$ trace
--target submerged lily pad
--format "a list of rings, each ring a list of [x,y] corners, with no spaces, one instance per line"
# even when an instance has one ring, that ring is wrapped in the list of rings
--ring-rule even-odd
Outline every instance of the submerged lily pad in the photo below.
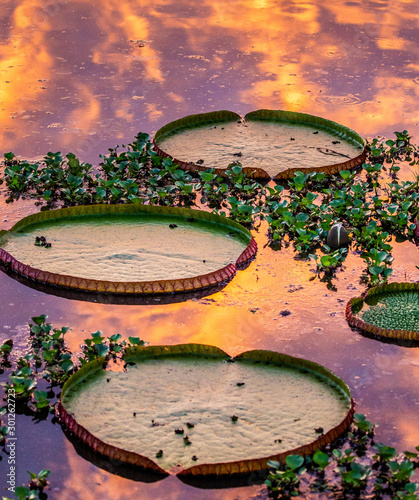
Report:
[[[100,454],[163,473],[175,473],[183,475],[233,474],[265,469],[269,459],[284,461],[286,456],[293,453],[308,454],[336,439],[350,424],[353,414],[353,405],[347,385],[324,367],[308,361],[269,351],[248,351],[232,359],[220,349],[210,346],[194,344],[172,346],[133,347],[125,354],[126,372],[113,372],[105,369],[105,360],[101,358],[84,366],[63,387],[59,409],[61,419],[70,431]]]
[[[242,265],[255,255],[256,245],[249,231],[240,225],[223,217],[197,210],[139,205],[93,205],[41,212],[22,219],[9,231],[0,233],[0,260],[13,271],[37,281],[79,290],[131,294],[144,294],[182,292],[208,287],[229,279],[235,274],[237,265]]]
[[[247,174],[255,178],[266,179],[273,178],[277,180],[292,177],[296,171],[335,173],[341,170],[350,169],[362,164],[366,155],[365,142],[356,132],[335,122],[307,114],[277,110],[262,110],[249,113],[242,119],[238,114],[228,111],[222,111],[188,116],[170,123],[158,130],[154,139],[155,148],[161,156],[170,156],[182,168],[193,172],[204,171],[209,168],[215,168],[216,174],[225,175],[225,169],[233,162],[240,162]]]
[[[419,340],[419,284],[413,283],[392,283],[375,287],[369,290],[367,294],[363,297],[357,297],[350,300],[347,305],[346,310],[346,316],[348,321],[352,326],[356,327],[369,334],[385,337],[389,339],[398,339],[402,340],[415,341]]]

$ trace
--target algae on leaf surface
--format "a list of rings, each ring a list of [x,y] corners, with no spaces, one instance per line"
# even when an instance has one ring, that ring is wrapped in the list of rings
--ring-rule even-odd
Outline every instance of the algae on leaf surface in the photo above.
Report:
[[[365,322],[375,325],[381,328],[399,330],[414,330],[419,332],[419,293],[412,291],[401,291],[388,294],[384,293],[376,298],[377,300],[375,304],[368,307],[364,307],[360,315]],[[368,306],[368,301],[365,302]]]
[[[380,336],[391,339],[413,341],[419,340],[419,283],[399,283],[395,282],[374,287],[363,297],[357,297],[350,300],[346,307],[346,318],[350,324],[369,334]]]

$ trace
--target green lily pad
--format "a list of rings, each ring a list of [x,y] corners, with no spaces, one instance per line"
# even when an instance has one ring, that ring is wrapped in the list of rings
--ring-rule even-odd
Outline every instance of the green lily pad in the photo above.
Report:
[[[127,364],[126,372],[115,372],[105,369],[104,358],[86,365],[70,379],[63,388],[59,410],[63,423],[84,442],[103,455],[160,472],[186,475],[229,474],[248,472],[267,468],[267,462],[273,459],[283,461],[290,454],[308,454],[336,439],[349,426],[353,413],[353,407],[348,386],[324,367],[308,361],[269,351],[248,351],[232,359],[224,352],[214,347],[196,344],[173,346],[136,347],[129,350],[124,359]]]
[[[163,156],[170,156],[182,168],[196,172],[215,167],[217,175],[225,175],[225,170],[232,162],[240,162],[245,172],[252,177],[266,179],[273,178],[278,180],[292,177],[296,171],[335,173],[341,170],[348,170],[363,163],[365,156],[365,142],[360,136],[350,129],[332,121],[306,114],[276,110],[259,110],[247,114],[243,119],[235,113],[223,111],[188,116],[170,123],[158,130],[154,138],[154,142],[157,152]]]
[[[253,257],[256,251],[256,245],[247,229],[223,217],[197,210],[156,207],[141,205],[95,205],[42,212],[22,219],[9,231],[0,236],[0,260],[15,272],[41,282],[88,291],[136,294],[159,293],[194,290],[217,284],[234,276],[237,267]]]
[[[354,298],[349,301],[346,308],[346,315],[348,322],[352,325],[369,334],[389,338],[387,339],[414,341],[419,340],[419,284],[413,283],[392,283],[375,287],[369,290],[367,294],[363,297]]]

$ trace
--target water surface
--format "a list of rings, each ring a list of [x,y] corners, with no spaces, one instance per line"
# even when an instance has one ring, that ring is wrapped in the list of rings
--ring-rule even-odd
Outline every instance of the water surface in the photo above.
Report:
[[[12,151],[26,159],[40,158],[49,151],[73,152],[94,165],[109,147],[129,143],[140,130],[152,135],[164,124],[189,114],[227,109],[243,115],[259,108],[282,109],[318,115],[350,127],[364,137],[391,136],[395,130],[408,129],[418,141],[419,43],[419,5],[412,0],[367,2],[273,1],[203,1],[81,0],[2,0],[0,26],[0,153]],[[28,288],[5,275],[0,274],[0,341],[12,336],[23,351],[26,347],[26,325],[31,316],[46,313],[54,326],[73,326],[67,340],[74,350],[94,331],[139,336],[153,344],[191,342],[212,343],[233,355],[253,348],[270,349],[322,363],[349,383],[359,411],[379,425],[377,440],[404,450],[419,445],[419,350],[367,339],[348,327],[344,315],[346,300],[365,291],[359,280],[364,262],[351,251],[336,281],[337,293],[313,278],[313,263],[295,260],[291,247],[275,252],[266,246],[266,227],[263,223],[255,234],[260,249],[256,260],[216,295],[181,303],[144,306],[113,305],[63,299]],[[152,484],[121,477],[79,456],[59,426],[46,421],[38,424],[23,416],[17,419],[18,445],[18,483],[27,482],[27,470],[51,469],[51,499],[109,500],[142,499],[234,500],[265,496],[258,486],[207,490],[185,485],[174,476]],[[393,280],[419,280],[417,248],[405,242],[395,246]],[[39,210],[29,200],[7,205],[2,201],[1,229],[9,229],[19,218]],[[6,462],[0,461],[0,475],[4,478]],[[405,168],[401,175],[410,179],[414,174]]]

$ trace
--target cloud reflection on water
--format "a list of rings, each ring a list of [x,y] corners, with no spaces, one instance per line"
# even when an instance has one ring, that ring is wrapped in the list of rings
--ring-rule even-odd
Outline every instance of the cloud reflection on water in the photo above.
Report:
[[[85,161],[97,162],[99,153],[106,153],[108,147],[131,141],[140,130],[151,134],[165,123],[189,114],[227,108],[242,114],[260,108],[285,109],[320,115],[351,127],[364,136],[387,135],[404,128],[418,136],[419,50],[419,4],[413,0],[370,2],[331,2],[270,0],[215,2],[120,0],[3,0],[0,39],[0,154],[10,150],[30,159],[51,151],[76,152]],[[402,348],[362,337],[347,326],[343,312],[346,301],[364,290],[358,283],[360,265],[358,256],[349,255],[338,281],[338,295],[326,289],[326,285],[311,281],[310,263],[293,260],[291,248],[277,253],[263,247],[267,240],[261,229],[258,259],[221,292],[205,299],[177,304],[149,306],[118,306],[71,301],[42,294],[1,275],[5,327],[21,331],[32,315],[46,313],[57,327],[68,324],[74,328],[68,339],[72,349],[76,349],[90,333],[99,329],[106,335],[117,334],[139,336],[153,344],[193,342],[212,343],[233,354],[254,348],[279,350],[324,364],[348,381],[361,411],[380,424],[379,437],[388,444],[388,435],[398,445],[411,449],[419,443],[417,419],[419,368],[419,350]],[[69,472],[58,498],[132,498],[138,491],[142,498],[179,498],[187,491],[187,499],[204,498],[201,491],[183,487],[175,477],[147,488],[98,470],[73,453],[71,443],[65,443]],[[418,280],[416,247],[407,247],[395,252],[395,278]],[[209,494],[216,499],[248,498],[249,491],[231,490]],[[9,224],[31,211],[2,206]],[[291,316],[281,316],[280,311],[291,310]],[[12,331],[4,328],[3,336]]]
[[[419,27],[419,8],[415,2],[385,2],[379,5],[346,3],[320,5],[315,2],[279,2],[275,1],[214,3],[207,0],[198,5],[185,2],[173,4],[165,0],[150,3],[143,0],[59,1],[22,0],[17,4],[7,0],[4,33],[0,43],[0,116],[1,120],[0,137],[2,148],[31,157],[46,153],[48,149],[78,152],[87,161],[97,161],[97,155],[121,140],[130,141],[139,130],[151,133],[165,123],[190,113],[229,108],[242,114],[261,107],[302,111],[327,117],[356,129],[359,133],[370,136],[383,132],[390,133],[402,124],[415,132],[417,127],[416,102],[419,90],[416,59],[419,49],[415,35]]]

